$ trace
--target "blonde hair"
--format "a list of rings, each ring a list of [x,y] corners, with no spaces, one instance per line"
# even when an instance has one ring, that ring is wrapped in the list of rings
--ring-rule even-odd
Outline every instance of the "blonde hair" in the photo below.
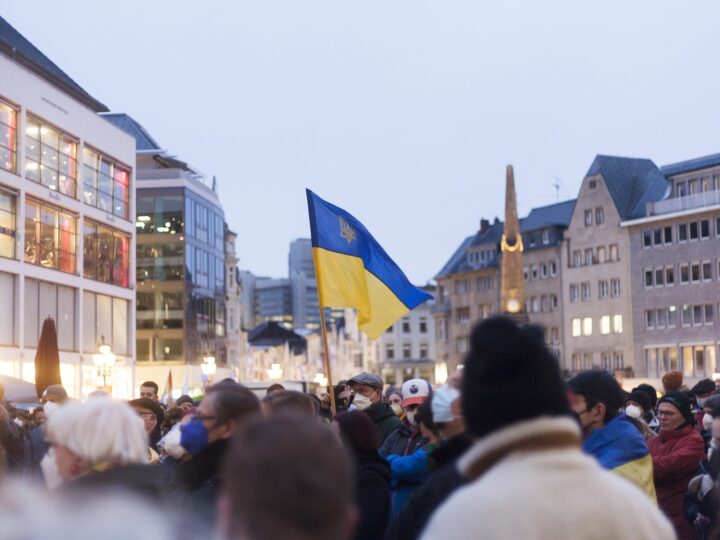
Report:
[[[84,403],[75,402],[64,405],[48,419],[46,426],[47,439],[52,443],[64,446],[86,462],[92,467],[106,465],[120,465],[148,462],[148,437],[142,420],[128,404],[108,397],[97,397]]]

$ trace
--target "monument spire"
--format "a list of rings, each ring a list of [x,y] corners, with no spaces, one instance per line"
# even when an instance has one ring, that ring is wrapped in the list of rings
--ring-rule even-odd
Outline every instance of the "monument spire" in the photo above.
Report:
[[[513,166],[508,164],[506,172],[506,188],[504,229],[501,242],[502,257],[501,262],[501,313],[520,319],[528,319],[524,312],[525,304],[523,259],[523,245],[517,210]]]

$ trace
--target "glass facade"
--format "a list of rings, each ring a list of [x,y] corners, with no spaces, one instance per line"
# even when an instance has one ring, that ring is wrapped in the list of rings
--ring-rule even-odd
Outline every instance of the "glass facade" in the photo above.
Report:
[[[72,214],[28,198],[26,202],[25,215],[25,262],[71,273],[76,273],[76,217]]]
[[[128,324],[129,320],[128,307],[129,302],[126,300],[86,291],[83,294],[83,351],[87,353],[96,353],[103,340],[112,350],[116,355],[125,355],[129,354],[128,339]]]
[[[129,169],[117,163],[113,160],[91,149],[85,147],[83,151],[83,199],[85,203],[124,219],[128,219],[129,197],[129,180],[130,176]]]
[[[15,173],[17,172],[16,164],[17,148],[17,109],[0,100],[0,168]]]
[[[16,237],[17,229],[16,221],[17,211],[17,198],[16,194],[10,191],[0,188],[0,257],[11,258],[15,258]]]
[[[84,223],[83,242],[84,265],[83,272],[84,277],[120,286],[127,287],[129,282],[129,249],[131,237],[119,231],[105,227],[92,221],[86,219]]]
[[[36,347],[44,320],[49,316],[55,320],[58,339],[58,349],[69,351],[77,351],[76,336],[76,289],[52,283],[25,278],[25,329],[24,336],[25,346]]]
[[[26,152],[25,175],[27,179],[76,199],[77,157],[77,141],[72,137],[54,128],[29,115],[26,121]]]

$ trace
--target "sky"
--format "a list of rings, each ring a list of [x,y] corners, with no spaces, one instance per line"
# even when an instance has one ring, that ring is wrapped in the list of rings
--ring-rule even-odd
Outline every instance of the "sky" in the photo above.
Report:
[[[305,187],[346,210],[362,221],[413,282],[420,284],[432,279],[464,238],[476,232],[481,218],[503,217],[505,165],[514,165],[520,216],[535,207],[573,198],[596,153],[648,158],[660,165],[720,152],[720,72],[717,68],[720,3],[715,1],[611,0],[601,2],[555,1],[367,0],[360,2],[329,0],[204,0],[124,0],[120,2],[32,0],[0,0],[0,15],[111,111],[127,113],[143,124],[163,148],[217,180],[227,222],[236,233],[240,267],[261,275],[286,276],[289,241],[309,235]]]

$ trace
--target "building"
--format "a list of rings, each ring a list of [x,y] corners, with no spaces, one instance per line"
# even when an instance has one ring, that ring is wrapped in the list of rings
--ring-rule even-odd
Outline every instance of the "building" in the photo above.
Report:
[[[44,318],[52,316],[57,326],[62,381],[71,396],[82,397],[100,386],[111,387],[114,395],[123,398],[132,396],[135,352],[135,226],[135,147],[133,139],[97,115],[108,108],[88,93],[4,20],[0,18],[0,207],[0,298],[7,310],[0,329],[0,373],[34,382],[34,355]],[[92,362],[101,344],[109,345],[115,357],[114,366],[99,371]]]
[[[254,317],[256,324],[266,321],[271,321],[283,323],[289,327],[293,327],[292,291],[289,279],[283,278],[256,277],[254,281],[254,292],[253,305]]]
[[[320,316],[311,240],[304,238],[291,242],[289,252],[288,276],[290,283],[292,299],[293,325],[297,328],[320,329]]]
[[[379,372],[386,384],[400,386],[404,381],[415,378],[421,378],[431,382],[442,384],[447,377],[447,364],[438,364],[436,370],[436,361],[435,320],[432,314],[433,300],[422,304],[411,311],[387,330],[375,343]],[[432,286],[420,287],[430,294],[435,295],[436,288]]]
[[[162,383],[172,371],[174,381],[187,381],[190,387],[201,388],[200,367],[203,363],[212,363],[221,368],[221,374],[228,374],[226,334],[225,225],[224,212],[217,193],[215,181],[210,182],[203,174],[187,163],[168,155],[141,125],[126,114],[105,114],[105,119],[133,136],[137,143],[137,212],[136,217],[137,239],[137,377]]]
[[[681,370],[687,379],[699,379],[712,376],[717,370],[717,348],[720,344],[718,316],[720,290],[720,153],[662,167],[658,171],[666,180],[657,191],[660,195],[643,205],[641,218],[636,216],[623,222],[622,226],[629,236],[629,251],[632,269],[632,294],[635,371],[638,376],[655,378],[670,370]]]
[[[431,310],[435,319],[437,364],[447,366],[448,373],[452,373],[462,364],[469,347],[470,334],[473,324],[500,312],[500,244],[503,232],[503,223],[496,218],[492,223],[482,218],[478,232],[463,241],[435,278],[438,286],[437,299]],[[563,238],[576,202],[572,200],[534,209],[519,223],[524,247],[523,260],[525,279],[525,311],[531,323],[542,325],[546,329],[545,341],[562,363],[563,355],[563,278],[561,268]]]
[[[237,235],[225,224],[225,243],[226,309],[227,319],[226,323],[227,345],[227,365],[237,373],[241,372],[241,364],[246,360],[247,336],[244,324],[241,298],[242,292],[237,266],[239,259],[237,255],[235,243]]]

